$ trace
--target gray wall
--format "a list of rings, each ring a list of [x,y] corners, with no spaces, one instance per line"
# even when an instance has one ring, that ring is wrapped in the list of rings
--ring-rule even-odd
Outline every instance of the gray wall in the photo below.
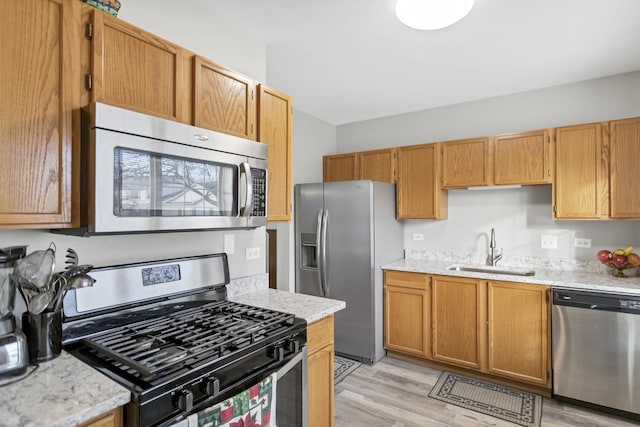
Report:
[[[58,247],[58,265],[63,265],[65,248],[72,247],[78,251],[81,263],[89,263],[97,266],[164,258],[223,252],[223,234],[233,234],[235,238],[235,253],[230,256],[230,273],[233,278],[266,272],[265,259],[265,228],[246,231],[173,233],[82,238],[56,235],[42,230],[0,230],[0,247],[22,244],[29,245],[28,251],[46,248],[52,240]],[[151,0],[136,0],[123,2],[119,18],[156,34],[184,47],[261,81],[265,81],[266,69],[266,45],[207,13],[196,4],[177,2],[162,2]],[[245,250],[249,247],[260,247],[262,258],[254,261],[245,261]]]
[[[616,76],[427,110],[337,126],[337,152],[346,152],[472,137],[613,119],[640,116],[640,71]],[[536,186],[517,189],[499,189],[487,191],[449,190],[449,218],[445,220],[405,220],[404,235],[405,248],[437,250],[441,249],[485,252],[488,246],[487,235],[492,227],[496,228],[498,245],[508,255],[521,255],[568,258],[593,258],[598,249],[640,244],[640,223],[632,221],[552,221],[551,216],[551,186]],[[541,234],[558,235],[558,250],[551,250],[539,248]],[[592,249],[582,249],[573,247],[573,237],[592,238]],[[413,233],[424,233],[424,241],[412,241]]]

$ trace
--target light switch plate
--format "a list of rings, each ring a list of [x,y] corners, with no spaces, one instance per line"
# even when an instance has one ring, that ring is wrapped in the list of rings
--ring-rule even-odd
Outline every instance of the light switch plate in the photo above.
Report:
[[[224,234],[223,251],[229,255],[231,255],[235,253],[235,238],[234,234]]]
[[[574,247],[579,248],[591,248],[591,239],[587,238],[575,238],[574,241]]]
[[[424,234],[422,233],[413,233],[412,237],[414,241],[423,241],[424,239]]]

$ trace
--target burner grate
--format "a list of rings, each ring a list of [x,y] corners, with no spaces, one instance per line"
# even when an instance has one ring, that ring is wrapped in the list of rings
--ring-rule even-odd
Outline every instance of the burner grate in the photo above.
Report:
[[[132,369],[144,377],[148,377],[163,371],[174,370],[197,358],[208,357],[219,358],[231,352],[257,343],[293,325],[294,315],[244,305],[227,301],[209,303],[193,308],[186,309],[157,318],[146,320],[115,328],[99,335],[84,339],[83,342],[98,353]]]

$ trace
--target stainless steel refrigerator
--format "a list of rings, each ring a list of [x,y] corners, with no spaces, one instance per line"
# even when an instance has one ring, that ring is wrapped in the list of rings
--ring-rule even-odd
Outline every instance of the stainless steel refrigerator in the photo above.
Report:
[[[403,257],[403,226],[395,217],[395,185],[369,181],[346,181],[333,183],[300,184],[295,186],[295,196],[296,292],[346,301],[346,309],[335,313],[335,350],[337,354],[349,357],[372,365],[385,355],[383,344],[383,277],[380,265]]]

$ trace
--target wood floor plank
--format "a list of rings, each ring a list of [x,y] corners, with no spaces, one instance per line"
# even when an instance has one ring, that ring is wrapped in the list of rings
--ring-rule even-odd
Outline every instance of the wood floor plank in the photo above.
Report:
[[[428,394],[437,381],[442,371],[424,366],[389,357],[385,357],[373,366],[363,365],[335,386],[335,427],[342,427],[476,427],[481,426],[511,427],[515,424],[430,398]],[[541,427],[632,427],[640,424],[628,419],[550,399],[544,398]]]

